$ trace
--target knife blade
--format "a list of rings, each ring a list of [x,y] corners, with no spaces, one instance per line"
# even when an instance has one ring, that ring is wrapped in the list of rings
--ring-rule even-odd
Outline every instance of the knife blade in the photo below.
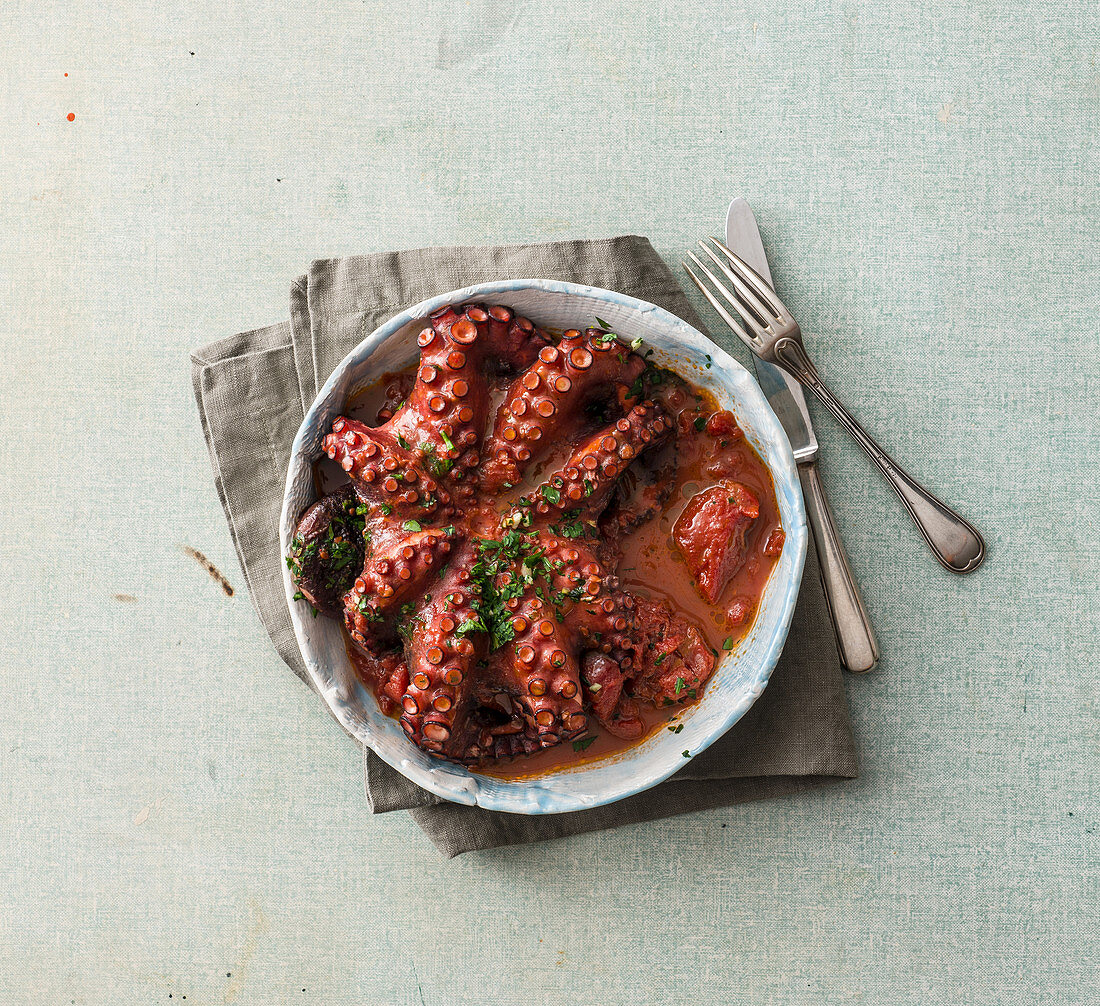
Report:
[[[753,362],[760,386],[788,435],[796,461],[808,460],[816,456],[818,447],[801,385],[791,376],[776,366],[753,356]],[[727,246],[739,255],[773,287],[771,274],[755,217],[747,201],[739,196],[731,202],[727,213],[725,233]]]
[[[787,434],[795,457],[809,524],[813,534],[823,589],[836,637],[841,664],[852,673],[866,673],[877,665],[879,652],[865,607],[856,584],[826,496],[816,460],[818,448],[802,389],[796,380],[778,368],[754,356],[753,361],[760,385]],[[731,201],[726,220],[726,244],[772,285],[770,270],[754,214],[746,200],[739,197]]]

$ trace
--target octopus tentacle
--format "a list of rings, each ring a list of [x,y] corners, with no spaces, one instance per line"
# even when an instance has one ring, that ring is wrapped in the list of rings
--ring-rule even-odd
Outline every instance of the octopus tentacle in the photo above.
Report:
[[[345,622],[349,632],[356,641],[369,648],[369,641],[375,637],[377,626],[390,614],[422,594],[451,553],[456,534],[454,527],[409,533],[402,537],[391,537],[381,545],[376,545],[358,577],[343,598]]]
[[[408,646],[409,685],[402,699],[401,725],[410,738],[425,749],[453,757],[478,759],[481,751],[470,752],[471,739],[463,728],[469,711],[472,683],[471,669],[483,646],[482,642],[458,630],[477,618],[473,591],[458,589],[436,592],[429,603],[422,607],[414,621]]]
[[[558,556],[565,565],[555,580],[555,588],[562,589],[566,586],[575,594],[579,586],[583,591],[565,616],[565,622],[577,635],[584,646],[613,656],[626,670],[632,663],[635,600],[631,594],[620,589],[619,577],[608,573],[593,551],[583,542],[570,542],[547,551],[553,564]]]
[[[502,372],[523,370],[533,362],[541,349],[549,344],[549,339],[527,318],[517,315],[509,308],[497,305],[486,309],[489,316],[489,334],[488,345],[496,369]]]
[[[549,747],[579,735],[587,728],[587,716],[582,709],[579,670],[575,654],[576,644],[569,629],[557,619],[554,611],[536,594],[534,585],[529,585],[515,609],[511,624],[515,635],[495,662],[501,677],[508,681],[527,726],[527,735],[535,738],[540,747]],[[505,573],[502,578],[505,584],[515,574]]]
[[[647,402],[634,407],[628,415],[601,430],[582,443],[562,466],[526,496],[501,520],[504,526],[516,526],[525,512],[530,512],[534,520],[556,520],[565,511],[576,511],[581,518],[602,512],[620,475],[638,456],[664,442],[673,430],[672,421],[658,404]]]
[[[526,365],[547,341],[529,320],[516,317],[510,309],[470,304],[456,308],[450,304],[437,311],[417,337],[420,359],[415,382],[403,408],[398,411],[388,424],[394,435],[404,437],[436,475],[463,485],[455,486],[455,495],[466,498],[475,492],[469,477],[481,462],[477,447],[487,418],[489,398],[484,372],[489,361],[494,368]]]
[[[538,358],[510,387],[495,417],[493,431],[485,445],[486,460],[482,467],[481,486],[492,493],[516,484],[527,465],[560,438],[562,432],[597,395],[612,396],[622,405],[626,403],[628,388],[646,367],[643,358],[609,334],[597,329],[588,329],[583,334],[576,329],[565,332],[558,346],[549,345],[540,350]]]
[[[391,431],[384,428],[371,428],[355,420],[339,417],[333,422],[333,431],[323,439],[323,449],[352,479],[358,496],[366,503],[387,508],[385,515],[396,514],[395,521],[414,514],[416,519],[450,515],[451,497],[421,466],[419,458],[399,443]]]
[[[456,484],[479,462],[476,447],[488,408],[488,388],[479,371],[480,347],[474,348],[481,334],[474,322],[457,314],[451,306],[433,317],[431,327],[424,328],[417,338],[421,351],[421,361],[414,386],[403,406],[389,423],[394,432],[407,440],[439,477]],[[455,486],[455,495],[461,499],[473,493],[469,486]]]

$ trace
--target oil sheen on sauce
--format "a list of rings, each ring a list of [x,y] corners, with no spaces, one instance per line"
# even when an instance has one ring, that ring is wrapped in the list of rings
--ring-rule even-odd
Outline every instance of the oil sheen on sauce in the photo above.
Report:
[[[705,423],[719,408],[707,392],[690,385],[670,388],[657,398],[677,421],[678,436],[651,461],[667,475],[672,468],[672,489],[658,513],[626,535],[617,572],[625,590],[667,602],[673,610],[696,624],[710,647],[720,657],[751,630],[758,602],[778,557],[764,553],[765,542],[781,526],[771,473],[741,433],[711,435]],[[692,496],[724,479],[731,479],[748,487],[760,501],[759,515],[746,536],[746,560],[713,607],[701,596],[672,537],[674,523]],[[639,743],[661,729],[675,730],[684,708],[656,708],[642,702],[647,731],[641,740],[625,741],[604,730],[593,719],[583,744],[567,742],[537,753],[471,771],[500,778],[524,778],[613,756]],[[415,367],[400,373],[384,375],[378,382],[355,393],[349,400],[344,413],[373,427],[379,422],[379,410],[402,400],[415,379]],[[524,483],[513,491],[518,498],[567,457],[572,442],[562,444],[528,472]],[[347,478],[336,466],[323,457],[313,468],[318,495],[330,493]],[[357,647],[347,637],[346,650],[356,668],[363,666]],[[492,413],[506,381],[494,390]]]

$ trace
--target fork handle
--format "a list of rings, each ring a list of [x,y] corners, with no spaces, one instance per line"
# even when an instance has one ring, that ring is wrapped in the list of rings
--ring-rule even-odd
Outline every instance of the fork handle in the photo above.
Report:
[[[879,652],[866,610],[850,567],[824,488],[816,459],[798,464],[797,468],[819,564],[819,570],[828,610],[834,627],[841,665],[852,674],[863,674],[872,670],[878,662]]]
[[[975,570],[984,558],[985,544],[977,530],[949,506],[923,487],[898,465],[862,427],[823,383],[812,361],[799,341],[785,338],[775,342],[773,353],[788,372],[812,391],[847,430],[877,466],[901,499],[913,520],[940,563],[949,571],[960,574]]]

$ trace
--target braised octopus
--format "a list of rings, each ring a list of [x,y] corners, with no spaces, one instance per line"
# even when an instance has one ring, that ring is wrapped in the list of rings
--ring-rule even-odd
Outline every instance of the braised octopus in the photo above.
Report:
[[[347,415],[336,418],[322,448],[348,480],[302,514],[287,560],[304,602],[344,622],[355,662],[386,712],[397,716],[410,741],[439,757],[476,767],[564,745],[583,751],[597,733],[630,744],[653,730],[655,709],[665,717],[698,699],[719,658],[713,634],[746,624],[783,542],[770,479],[729,413],[709,408],[706,397],[604,328],[566,331],[557,342],[507,307],[466,304],[436,311],[416,340],[421,354],[414,373],[393,383],[373,426]],[[679,610],[663,585],[665,565],[690,578],[702,619]],[[630,581],[624,554],[640,569],[647,540],[657,542],[658,564],[649,559],[650,583]],[[750,472],[753,487],[732,479]]]

